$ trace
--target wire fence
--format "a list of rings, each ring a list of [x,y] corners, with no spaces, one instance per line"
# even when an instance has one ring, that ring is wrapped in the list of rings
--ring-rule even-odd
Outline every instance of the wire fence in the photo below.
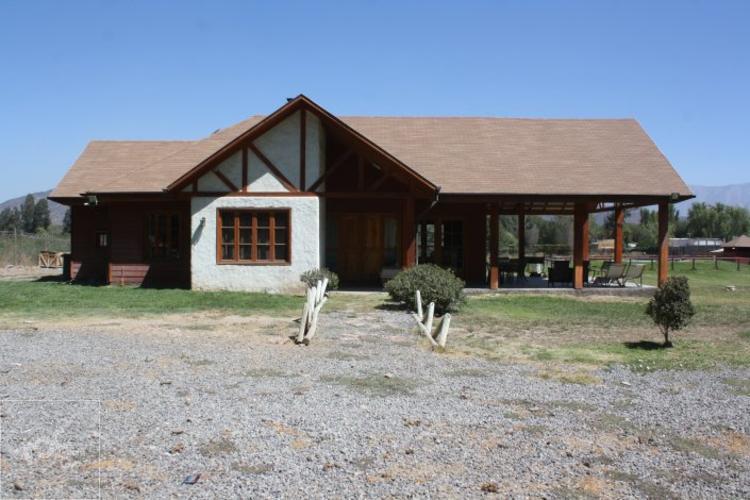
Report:
[[[24,233],[20,231],[0,231],[0,266],[32,266],[37,265],[40,252],[44,251],[59,252],[69,252],[70,248],[70,235],[66,234],[56,234],[45,231],[33,234]]]

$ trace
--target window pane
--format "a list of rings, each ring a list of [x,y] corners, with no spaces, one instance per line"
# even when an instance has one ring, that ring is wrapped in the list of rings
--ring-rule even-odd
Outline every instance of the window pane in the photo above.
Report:
[[[269,214],[267,213],[258,213],[257,216],[257,223],[258,227],[268,227],[269,225]]]
[[[243,227],[250,227],[252,224],[252,214],[248,213],[240,213],[239,220],[239,225]]]
[[[240,229],[239,232],[239,243],[242,244],[251,244],[252,242],[252,230],[250,229]]]
[[[287,246],[285,245],[275,245],[275,259],[277,260],[286,261],[287,259]]]
[[[257,250],[257,259],[260,260],[268,260],[269,258],[269,245],[258,245]]]
[[[234,243],[234,229],[232,228],[223,228],[222,231],[222,243],[226,244],[230,244]]]
[[[251,258],[251,245],[240,245],[239,248],[239,259],[244,260],[250,260]]]
[[[275,223],[276,227],[286,227],[288,224],[288,220],[287,213],[285,212],[278,212],[276,213],[275,214]]]
[[[221,222],[223,227],[233,227],[234,223],[234,213],[230,212],[222,212],[221,215]]]
[[[257,236],[259,245],[260,244],[268,244],[270,241],[270,230],[268,229],[260,229],[260,227],[257,231]]]
[[[279,244],[286,243],[287,243],[287,229],[278,229],[278,227],[275,231],[275,243]]]
[[[222,259],[227,260],[233,260],[234,258],[234,246],[232,245],[223,245],[222,248]]]

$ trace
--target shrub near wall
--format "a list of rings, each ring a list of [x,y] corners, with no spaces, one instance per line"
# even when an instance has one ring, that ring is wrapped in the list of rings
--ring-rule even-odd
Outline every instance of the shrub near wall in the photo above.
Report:
[[[420,291],[424,305],[435,302],[435,313],[441,314],[457,308],[464,300],[463,289],[466,283],[456,276],[452,271],[444,269],[434,264],[422,264],[403,271],[398,274],[384,286],[392,299],[403,303],[412,309],[416,309],[415,298],[416,289]]]
[[[317,281],[321,281],[325,278],[329,278],[328,289],[335,290],[339,288],[339,278],[337,274],[326,268],[317,269],[312,269],[305,272],[300,276],[300,281],[304,282],[308,287],[312,287],[316,285]]]

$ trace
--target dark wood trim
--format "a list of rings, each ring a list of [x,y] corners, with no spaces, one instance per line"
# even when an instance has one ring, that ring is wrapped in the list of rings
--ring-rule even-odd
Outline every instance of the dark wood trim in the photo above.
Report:
[[[614,261],[617,263],[622,263],[623,257],[623,231],[625,210],[622,205],[618,205],[615,210],[615,221],[614,236]]]
[[[416,232],[415,209],[415,199],[410,197],[405,199],[404,198],[402,216],[402,246],[401,244],[402,256],[401,263],[404,268],[413,267],[416,263]]]
[[[445,193],[441,192],[440,197],[441,202],[448,203],[471,203],[475,202],[482,203],[497,203],[506,202],[515,205],[519,203],[530,203],[559,202],[576,203],[625,202],[642,203],[646,205],[655,205],[662,201],[670,201],[668,196],[603,194],[593,195],[561,194],[519,194],[487,193],[479,194]]]
[[[225,176],[220,170],[216,169],[211,171],[227,186],[227,188],[232,192],[240,191],[239,190],[230,179]]]
[[[391,178],[391,174],[389,173],[383,173],[383,175],[369,187],[369,191],[375,191],[380,187],[382,186],[384,182]]]
[[[499,218],[497,206],[493,205],[490,212],[489,243],[490,260],[489,283],[489,289],[497,289],[499,285],[499,267],[498,263],[499,239]]]
[[[279,169],[252,143],[248,143],[248,147],[266,166],[272,173],[289,191],[295,192],[299,191]]]
[[[320,119],[322,123],[328,123],[354,140],[357,145],[370,152],[377,164],[388,163],[394,165],[406,173],[422,188],[430,192],[434,192],[438,187],[392,155],[365,136],[358,132],[338,118],[315,103],[302,95],[301,96],[307,108]]]
[[[518,216],[517,225],[518,252],[518,258],[522,261],[525,257],[525,236],[526,232],[525,223],[525,212],[523,207],[520,207]]]
[[[243,147],[242,150],[242,192],[248,192],[248,151],[247,147]]]
[[[272,128],[296,111],[304,106],[310,100],[301,95],[296,98],[288,102],[266,117],[245,132],[241,134],[177,179],[166,188],[167,192],[181,189],[185,185],[194,177],[199,177],[235,152],[238,145],[243,144],[258,137]]]
[[[300,171],[299,178],[300,180],[299,191],[306,191],[306,111],[302,108],[300,119]]]
[[[250,191],[244,192],[210,192],[187,193],[183,193],[179,198],[204,197],[319,197],[321,194],[306,192],[290,192],[286,191],[274,192],[254,192]]]
[[[666,283],[668,276],[669,242],[668,232],[669,218],[668,204],[666,201],[659,204],[658,209],[658,230],[657,249],[658,255],[657,284],[660,287]]]
[[[349,149],[338,158],[337,160],[331,164],[321,176],[311,185],[307,191],[314,191],[329,177],[341,166],[345,163],[354,152],[354,149]]]
[[[220,207],[216,209],[216,265],[279,266],[287,266],[292,264],[292,228],[291,207],[250,208]],[[280,260],[275,260],[275,213],[286,212],[287,220],[287,229],[286,259]],[[250,213],[252,238],[251,247],[251,260],[240,260],[239,217],[244,213]],[[223,226],[221,217],[224,212],[233,214],[234,244],[234,259],[222,259],[223,248],[221,236]],[[259,260],[257,254],[258,244],[257,232],[258,234],[257,218],[258,214],[269,214],[269,220],[268,260]]]
[[[358,191],[364,191],[365,186],[365,182],[364,178],[365,174],[365,162],[363,156],[359,154],[357,164],[357,187]]]
[[[414,197],[410,192],[360,192],[356,192],[327,192],[317,193],[318,196],[326,198],[351,199],[361,199],[382,198],[405,199]]]
[[[585,248],[588,244],[588,222],[589,216],[586,203],[577,203],[575,207],[574,222],[574,243],[573,247],[574,281],[573,286],[577,289],[583,288],[584,284],[584,261],[586,258],[586,252]]]

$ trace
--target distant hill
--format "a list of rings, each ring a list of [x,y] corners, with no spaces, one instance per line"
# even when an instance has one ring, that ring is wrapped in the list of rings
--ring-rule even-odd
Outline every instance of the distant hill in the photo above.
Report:
[[[736,184],[721,186],[704,186],[694,185],[690,186],[697,198],[687,201],[679,205],[680,212],[686,214],[689,207],[695,202],[703,202],[713,204],[718,203],[722,203],[727,205],[740,206],[750,209],[750,183],[745,183],[741,184]]]
[[[61,225],[66,211],[67,207],[53,201],[48,200],[51,221],[53,225]],[[0,203],[0,212],[6,208],[20,207],[25,199],[25,195],[17,198],[10,199]],[[36,201],[41,198],[45,198],[52,192],[50,190],[40,192],[32,193]]]

